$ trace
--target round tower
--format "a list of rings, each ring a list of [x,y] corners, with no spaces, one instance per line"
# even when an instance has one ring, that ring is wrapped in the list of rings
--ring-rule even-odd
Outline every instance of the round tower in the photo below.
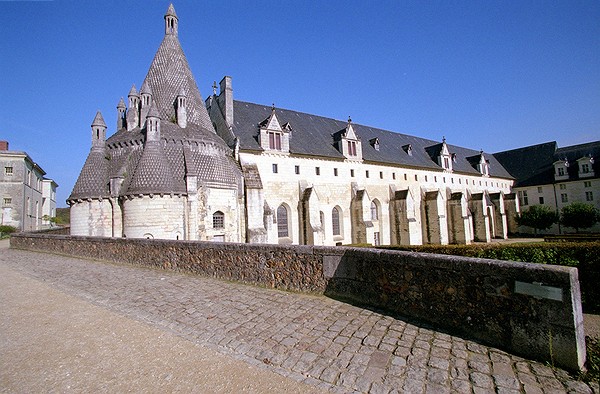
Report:
[[[107,127],[103,118],[100,111],[97,111],[96,115],[93,121],[91,126],[92,130],[92,150],[104,150],[105,146],[106,136],[106,131]]]
[[[177,107],[176,112],[177,122],[179,127],[183,128],[187,127],[187,110],[186,112],[187,98],[185,92],[183,88],[181,88],[176,99]]]

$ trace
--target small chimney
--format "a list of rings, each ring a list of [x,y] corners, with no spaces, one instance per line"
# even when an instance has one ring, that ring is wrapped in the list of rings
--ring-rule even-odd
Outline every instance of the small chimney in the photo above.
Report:
[[[9,149],[9,142],[4,140],[1,140],[0,143],[0,151],[8,151]]]

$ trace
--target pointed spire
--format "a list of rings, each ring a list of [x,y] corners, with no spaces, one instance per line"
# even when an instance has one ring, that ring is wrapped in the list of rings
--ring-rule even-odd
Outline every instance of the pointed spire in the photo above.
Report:
[[[169,35],[176,36],[178,35],[178,18],[175,12],[173,4],[171,3],[168,8],[167,12],[164,17],[165,21],[165,35]]]
[[[156,141],[160,141],[161,134],[160,131],[160,115],[154,103],[152,103],[147,116],[146,121],[146,142]]]
[[[97,111],[97,112],[91,126],[98,126],[106,128],[107,127],[102,115],[100,111]]]
[[[94,119],[91,125],[92,133],[92,150],[103,150],[105,146],[106,135],[106,131],[107,127],[105,122],[100,111],[97,112]]]
[[[147,80],[145,80],[142,85],[140,92],[142,94],[152,94],[152,91],[149,85]]]
[[[116,130],[118,131],[125,126],[126,126],[125,122],[126,112],[126,106],[123,98],[122,96],[117,106],[117,125]]]
[[[138,96],[138,93],[136,88],[134,83],[133,85],[132,83],[132,86],[128,94],[128,97],[134,96]]]

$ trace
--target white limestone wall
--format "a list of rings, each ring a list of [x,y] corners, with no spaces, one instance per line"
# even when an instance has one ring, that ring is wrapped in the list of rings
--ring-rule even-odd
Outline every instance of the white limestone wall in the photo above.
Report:
[[[499,192],[510,193],[513,181],[507,179],[412,169],[364,163],[355,161],[337,161],[306,157],[297,157],[284,153],[270,151],[259,154],[248,152],[240,152],[240,160],[244,163],[257,163],[263,186],[264,199],[274,211],[283,203],[289,205],[292,234],[291,241],[295,244],[300,243],[301,215],[299,208],[303,190],[307,187],[313,187],[319,196],[320,211],[324,213],[324,245],[335,245],[338,241],[347,244],[352,243],[351,206],[353,183],[357,189],[366,189],[371,200],[376,199],[380,202],[378,227],[382,244],[389,244],[391,240],[391,223],[389,215],[390,193],[391,186],[398,190],[409,189],[419,191],[422,187],[429,190],[440,189],[445,196],[448,191],[468,193],[480,193],[486,191],[493,193]],[[333,236],[332,230],[331,211],[336,205],[342,209],[341,224],[341,236]],[[422,239],[420,222],[410,227],[414,233],[413,239]],[[269,232],[269,243],[278,243],[276,226]],[[420,193],[416,191],[414,204],[416,211],[420,211],[421,204]],[[298,165],[299,174],[295,173]],[[273,164],[277,167],[274,173]]]
[[[112,206],[109,200],[105,199],[101,200],[96,200],[76,202],[70,208],[70,234],[80,236],[89,236],[112,237]]]
[[[239,206],[237,189],[203,188],[201,190],[202,195],[201,199],[206,202],[201,210],[207,213],[205,215],[199,214],[198,218],[200,225],[205,230],[199,235],[199,240],[233,242],[245,242],[245,237],[244,226],[241,225],[244,213],[241,207]],[[224,213],[224,229],[213,228],[213,214],[218,211]]]
[[[583,180],[567,181],[561,182],[554,184],[540,185],[525,187],[519,187],[514,189],[514,193],[518,195],[519,190],[527,192],[528,204],[526,205],[521,204],[519,208],[523,211],[534,205],[542,205],[547,206],[560,212],[562,208],[574,202],[578,202],[592,205],[600,210],[600,179],[581,179]],[[559,226],[556,224],[547,230],[538,231],[539,234],[559,234]],[[534,234],[534,229],[519,225],[518,229],[519,233]],[[600,232],[600,224],[598,224],[585,231]],[[561,225],[560,232],[563,233],[576,231],[571,228],[563,228]],[[586,198],[586,192],[591,192],[593,200],[589,202]],[[567,202],[563,202],[561,194],[566,194]],[[543,205],[541,202],[540,198],[543,198]]]
[[[146,195],[142,197],[135,197],[125,199],[122,204],[123,208],[123,231],[126,238],[144,238],[182,240],[186,238],[184,222],[184,218],[186,198],[181,196],[175,196],[166,195],[162,197],[155,195],[151,197]]]

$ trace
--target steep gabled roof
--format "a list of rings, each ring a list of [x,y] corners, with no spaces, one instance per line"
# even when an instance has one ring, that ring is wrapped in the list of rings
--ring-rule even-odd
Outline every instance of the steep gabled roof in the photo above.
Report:
[[[516,178],[515,186],[523,186],[552,183],[554,179],[553,172],[553,157],[557,147],[556,141],[544,143],[516,149],[502,152],[494,153],[494,157],[506,168],[508,172]]]
[[[352,127],[361,141],[369,141],[375,138],[379,141],[379,150],[367,143],[362,144],[363,159],[367,161],[393,165],[436,170],[443,170],[435,159],[431,157],[431,151],[441,146],[440,142],[362,125],[352,122]],[[276,108],[276,114],[281,123],[289,123],[292,128],[289,145],[291,154],[318,156],[334,159],[344,160],[344,156],[334,146],[334,134],[346,129],[348,122],[284,109]],[[271,114],[272,108],[268,106],[234,100],[234,134],[239,138],[241,150],[262,151],[257,138],[259,129],[259,124]],[[447,144],[449,151],[456,154],[456,160],[453,164],[454,172],[476,175],[480,174],[466,158],[479,155],[479,151]],[[491,154],[486,156],[490,163],[490,175],[499,177],[512,178],[509,174]],[[402,146],[412,145],[412,153],[410,156]]]
[[[597,159],[600,155],[600,141],[558,148],[556,142],[554,141],[496,153],[494,155],[502,164],[516,179],[515,186],[519,187],[537,185],[550,184],[555,182],[554,173],[554,162],[567,159],[570,164],[568,169],[569,175],[569,180],[578,179],[578,167],[576,164],[577,160],[586,156],[591,156]],[[595,177],[600,176],[600,160],[595,160],[594,167]]]

